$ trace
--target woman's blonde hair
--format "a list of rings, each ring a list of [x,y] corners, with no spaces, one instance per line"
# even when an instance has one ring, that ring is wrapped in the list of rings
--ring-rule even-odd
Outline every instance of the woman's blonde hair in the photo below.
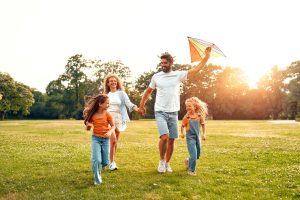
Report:
[[[206,117],[206,116],[208,113],[208,109],[207,104],[199,99],[200,98],[194,97],[190,97],[192,98],[188,98],[185,102],[189,102],[192,103],[195,108],[195,112],[204,117]]]
[[[117,81],[117,90],[123,90],[123,84],[120,78],[115,74],[108,74],[104,79],[104,93],[107,94],[110,92],[110,89],[108,85],[110,77],[111,78],[115,78]]]
[[[99,94],[96,96],[90,97],[86,104],[85,103],[85,107],[83,111],[84,120],[84,124],[85,124],[90,121],[95,112],[99,109],[99,104],[103,104],[108,98],[108,96],[104,94]]]

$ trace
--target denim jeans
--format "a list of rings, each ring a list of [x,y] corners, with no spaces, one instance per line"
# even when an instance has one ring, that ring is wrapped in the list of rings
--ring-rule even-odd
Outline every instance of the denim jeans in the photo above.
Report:
[[[101,169],[109,164],[109,151],[110,143],[109,138],[106,138],[98,137],[93,134],[92,137],[92,153],[91,157],[92,161],[92,170],[94,175],[95,183],[99,184],[100,183],[102,182],[101,175]]]
[[[198,158],[199,160],[201,150],[201,146],[199,138],[195,135],[188,135],[187,133],[186,138],[188,151],[190,156],[189,159],[189,170],[193,172],[195,172],[196,168],[196,162]]]
[[[160,136],[161,136],[168,133],[170,138],[176,139],[177,137],[178,139],[178,112],[171,112],[155,111],[155,117],[156,121]]]
[[[198,120],[189,120],[190,130],[187,132],[186,137],[188,151],[190,156],[189,159],[189,170],[193,172],[195,172],[196,168],[196,163],[197,159],[199,159],[201,151],[201,142],[199,138],[200,132],[200,121]]]

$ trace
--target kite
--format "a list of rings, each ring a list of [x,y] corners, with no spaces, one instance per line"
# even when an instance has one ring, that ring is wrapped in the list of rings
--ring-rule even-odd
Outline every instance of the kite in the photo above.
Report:
[[[190,37],[188,37],[189,45],[190,48],[191,62],[200,61],[204,58],[205,54],[205,50],[207,47],[211,47],[211,52],[210,57],[222,57],[222,56],[226,57],[224,53],[214,44],[206,41]]]

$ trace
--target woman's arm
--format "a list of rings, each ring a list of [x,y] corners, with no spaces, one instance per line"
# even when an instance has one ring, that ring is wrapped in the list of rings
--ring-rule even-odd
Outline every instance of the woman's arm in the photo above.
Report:
[[[125,91],[121,91],[124,98],[125,104],[126,106],[129,110],[129,112],[136,111],[134,112],[138,112],[139,108],[138,109],[137,105],[133,104],[129,98],[126,92]]]

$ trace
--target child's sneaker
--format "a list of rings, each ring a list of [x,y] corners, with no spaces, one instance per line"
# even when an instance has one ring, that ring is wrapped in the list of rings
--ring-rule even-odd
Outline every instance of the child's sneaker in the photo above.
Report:
[[[192,176],[196,176],[196,172],[191,172],[193,171],[188,170],[188,175]]]
[[[169,163],[166,163],[165,165],[166,171],[172,173],[170,172],[174,172],[173,171]]]
[[[165,173],[166,171],[165,161],[164,160],[160,160],[157,170],[159,173]]]
[[[100,175],[99,181],[94,181],[94,185],[97,186],[101,185],[102,183],[102,179]]]
[[[109,168],[111,171],[116,170],[118,169],[116,164],[114,160],[109,166]]]
[[[186,170],[188,170],[189,166],[189,159],[187,157],[184,162],[185,164]]]

